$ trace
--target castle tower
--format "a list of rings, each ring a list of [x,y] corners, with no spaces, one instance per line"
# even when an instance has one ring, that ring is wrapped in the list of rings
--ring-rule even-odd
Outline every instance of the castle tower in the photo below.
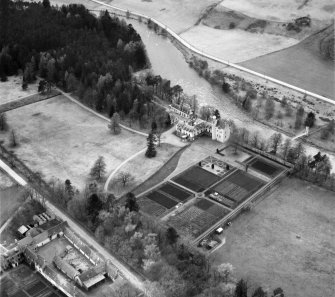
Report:
[[[216,129],[217,121],[216,116],[213,116],[212,125],[212,140],[216,140],[217,136],[216,138]]]

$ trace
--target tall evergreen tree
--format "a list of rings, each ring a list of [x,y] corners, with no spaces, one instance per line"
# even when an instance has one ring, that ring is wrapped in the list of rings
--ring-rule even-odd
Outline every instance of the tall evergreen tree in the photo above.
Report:
[[[237,284],[236,287],[234,297],[247,297],[247,285],[246,280],[245,282],[242,278]]]
[[[151,158],[156,156],[157,152],[155,146],[155,137],[153,133],[151,133],[148,135],[147,142],[147,150],[145,154],[146,157]]]
[[[134,211],[137,212],[139,211],[139,206],[136,200],[136,196],[133,193],[129,192],[130,193],[127,193],[126,197],[127,197],[125,205],[125,207],[129,209],[130,212]]]
[[[104,177],[106,173],[106,164],[103,157],[101,156],[99,156],[99,157],[92,168],[90,172],[90,175],[94,180],[99,181],[104,178]]]
[[[74,190],[70,180],[68,179],[66,180],[65,181],[65,191],[67,195],[69,200],[71,200],[73,198],[74,194]]]
[[[6,131],[8,129],[7,118],[6,114],[4,113],[0,113],[0,131]]]
[[[169,244],[171,245],[176,243],[178,239],[179,236],[177,232],[173,227],[169,227],[166,232],[166,238]]]
[[[214,116],[217,117],[215,118],[219,120],[221,118],[220,113],[218,109],[217,108],[214,112]]]

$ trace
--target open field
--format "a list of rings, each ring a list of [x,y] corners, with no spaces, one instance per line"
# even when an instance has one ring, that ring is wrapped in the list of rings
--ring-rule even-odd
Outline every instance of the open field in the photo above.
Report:
[[[12,215],[18,208],[24,200],[24,196],[25,190],[23,187],[17,185],[13,185],[13,186],[7,188],[1,189],[0,187],[0,226],[2,226]],[[1,179],[1,175],[0,173],[0,177]]]
[[[247,60],[292,46],[299,42],[295,39],[271,34],[256,34],[239,29],[229,30],[221,30],[202,25],[198,25],[187,31],[180,36],[185,39],[185,40],[203,52],[233,63],[240,63]]]
[[[335,206],[334,193],[296,179],[286,179],[267,197],[261,201],[249,212],[241,215],[233,221],[232,226],[225,231],[226,244],[213,253],[211,260],[217,265],[228,262],[234,265],[237,278],[246,278],[251,290],[260,285],[267,289],[272,290],[277,287],[283,288],[285,296],[306,297],[313,297],[317,296],[328,297],[333,297],[335,292],[334,281],[334,273],[335,239],[335,216],[334,212]]]
[[[118,135],[114,135],[107,129],[107,122],[82,109],[62,96],[58,96],[49,100],[37,103],[7,112],[8,123],[16,132],[19,145],[14,151],[33,171],[40,171],[48,179],[55,177],[65,181],[68,177],[77,188],[82,189],[87,179],[90,169],[99,156],[104,156],[106,163],[107,173],[116,168],[120,163],[146,145],[146,138],[124,130]],[[0,139],[6,140],[4,144],[8,145],[8,135],[0,135]]]
[[[273,0],[223,0],[220,5],[246,14],[253,17],[257,18],[280,21],[290,21],[295,18],[308,15],[315,19],[322,20],[328,20],[332,18],[335,10],[335,3],[331,0],[313,0],[309,1],[301,0],[283,0],[279,1]]]
[[[298,44],[283,50],[276,52],[243,62],[241,65],[242,66],[283,81],[312,92],[334,99],[335,97],[335,86],[334,61],[324,59],[318,51],[318,44],[319,40],[318,36],[312,36]]]
[[[37,82],[33,84],[29,84],[27,90],[23,91],[21,86],[22,84],[22,77],[18,76],[12,76],[7,78],[9,79],[5,82],[0,82],[0,104],[3,104],[12,101],[37,93]]]

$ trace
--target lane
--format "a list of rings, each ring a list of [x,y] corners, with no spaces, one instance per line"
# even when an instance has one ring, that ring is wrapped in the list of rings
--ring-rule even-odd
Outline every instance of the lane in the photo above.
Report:
[[[119,269],[123,276],[127,279],[136,287],[142,291],[146,290],[142,279],[131,271],[122,263],[111,254],[101,245],[96,241],[94,237],[90,235],[87,231],[78,224],[69,216],[65,213],[56,207],[48,201],[45,201],[46,207],[50,209],[54,214],[63,220],[67,222],[71,229],[81,237],[84,238],[87,243],[93,246],[107,260],[111,260],[114,265]],[[0,168],[6,172],[22,186],[28,186],[27,182],[18,174],[13,170],[5,163],[0,159]]]

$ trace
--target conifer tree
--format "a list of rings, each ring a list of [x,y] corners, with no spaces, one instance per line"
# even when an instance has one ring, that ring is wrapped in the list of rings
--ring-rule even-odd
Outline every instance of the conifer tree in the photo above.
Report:
[[[157,152],[156,151],[155,144],[154,142],[155,138],[153,133],[151,133],[148,135],[147,142],[147,147],[148,147],[146,152],[145,155],[146,157],[150,158],[155,157]]]
[[[95,163],[91,170],[90,175],[94,180],[99,181],[105,176],[106,170],[106,165],[103,157],[101,156],[99,156],[99,157]]]

